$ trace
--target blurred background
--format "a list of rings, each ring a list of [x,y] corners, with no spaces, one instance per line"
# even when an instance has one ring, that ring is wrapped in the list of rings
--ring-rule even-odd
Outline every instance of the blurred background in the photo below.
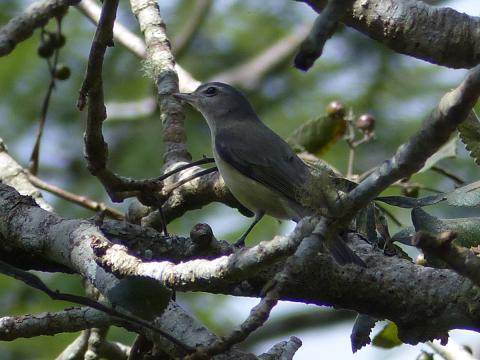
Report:
[[[302,123],[324,114],[329,101],[339,100],[357,116],[368,112],[376,118],[375,139],[358,149],[354,169],[356,173],[362,173],[391,156],[399,145],[417,130],[420,123],[436,105],[442,95],[460,82],[467,71],[447,69],[395,53],[380,44],[349,28],[342,27],[326,45],[323,55],[307,74],[297,70],[291,65],[295,47],[264,72],[246,72],[236,79],[236,85],[245,92],[262,120],[285,139]],[[303,34],[317,15],[305,4],[292,1],[217,0],[212,1],[190,43],[177,57],[178,63],[200,81],[216,78],[251,60],[268,48],[282,42],[293,33]],[[122,211],[129,204],[110,204],[101,184],[87,171],[83,155],[83,134],[85,114],[77,112],[75,105],[95,28],[90,21],[75,8],[71,8],[61,24],[67,41],[60,53],[60,62],[71,68],[71,77],[64,81],[58,81],[51,100],[41,149],[39,177],[53,184],[93,199],[106,202]],[[117,173],[139,179],[157,176],[162,163],[161,125],[158,110],[149,101],[155,94],[154,84],[144,74],[141,60],[118,44],[107,51],[104,76],[106,99],[109,105],[109,118],[104,125],[104,134],[109,145],[110,165]],[[299,336],[303,343],[295,359],[412,359],[429,347],[404,345],[387,350],[369,346],[352,355],[349,338],[355,314],[316,306],[284,302],[274,309],[269,328],[254,334],[247,345],[257,353],[265,351],[274,343],[291,335]],[[43,101],[50,78],[45,60],[37,56],[40,34],[39,29],[30,39],[20,44],[10,55],[0,58],[0,134],[13,157],[23,166],[27,166],[34,142]],[[245,299],[205,294],[179,294],[179,301],[216,333],[225,334],[245,318],[257,299]],[[208,222],[219,239],[236,240],[252,220],[220,204],[211,204],[203,209],[190,212],[170,225],[169,232],[186,236],[197,222]],[[44,295],[0,274],[0,316],[59,310],[72,304],[51,301]],[[11,343],[0,343],[0,359],[53,359],[79,334],[63,334],[58,336],[16,340]],[[191,19],[197,0],[162,1],[160,5],[169,36],[174,44]],[[201,116],[187,108],[188,147],[194,159],[211,154],[209,132]],[[460,145],[457,159],[445,159],[440,165],[470,182],[478,179],[478,170]],[[291,230],[294,224],[265,218],[249,237],[248,245]],[[60,274],[41,274],[52,288],[81,294],[83,290],[80,277]],[[321,156],[342,172],[346,172],[349,146],[340,140]],[[44,193],[59,214],[66,217],[92,217],[92,212]],[[446,191],[453,188],[453,182],[435,172],[424,172],[413,179],[432,188]],[[22,11],[31,1],[1,0],[0,27]],[[448,6],[475,16],[480,15],[480,2],[473,0],[431,1],[436,6]],[[428,212],[441,217],[475,216],[474,210],[440,205],[428,208]],[[138,33],[138,25],[126,2],[122,1],[118,19],[130,29]],[[453,335],[458,342],[470,345],[478,355],[479,334],[454,330]],[[130,343],[134,335],[113,327],[108,338]],[[389,208],[403,224],[410,225],[410,212]],[[392,188],[386,194],[400,194],[400,190]],[[391,224],[392,234],[398,228]],[[420,195],[430,194],[422,189]],[[48,28],[55,28],[52,20]]]

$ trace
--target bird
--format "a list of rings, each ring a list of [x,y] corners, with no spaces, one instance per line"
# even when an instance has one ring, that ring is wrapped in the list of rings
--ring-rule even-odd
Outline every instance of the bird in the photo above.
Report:
[[[314,213],[311,209],[301,204],[297,199],[299,190],[303,188],[312,175],[308,166],[301,160],[284,140],[261,121],[247,98],[237,89],[227,84],[219,82],[211,82],[200,85],[193,93],[174,93],[173,96],[191,105],[203,115],[210,130],[213,156],[217,167],[228,188],[235,198],[245,207],[255,214],[255,219],[238,241],[233,245],[243,248],[247,236],[258,222],[267,214],[277,219],[298,221]],[[353,263],[364,266],[363,262],[345,243],[339,236],[335,236],[335,240],[327,242],[330,251],[339,264]]]

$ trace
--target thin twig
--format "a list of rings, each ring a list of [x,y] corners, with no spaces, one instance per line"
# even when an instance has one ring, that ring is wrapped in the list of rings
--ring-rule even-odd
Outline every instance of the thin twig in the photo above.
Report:
[[[30,182],[36,187],[49,192],[58,196],[66,200],[70,201],[83,207],[95,211],[101,211],[105,212],[105,214],[114,219],[121,220],[125,218],[124,214],[113,208],[107,206],[105,203],[96,201],[88,198],[82,195],[78,195],[46,182],[37,177],[26,170],[26,174]]]
[[[347,179],[351,179],[353,175],[353,170],[355,154],[355,148],[353,144],[353,143],[355,139],[355,128],[353,124],[353,114],[351,110],[350,110],[348,115],[346,119],[347,129],[348,127],[348,133],[346,139],[345,139],[349,148],[349,154],[347,170],[347,176],[346,174]]]
[[[244,322],[239,327],[239,328],[231,332],[228,336],[224,337],[207,347],[198,347],[194,353],[186,356],[183,360],[192,360],[211,359],[214,355],[221,354],[229,350],[232,346],[241,342],[247,338],[251,333],[263,325],[268,319],[272,309],[274,308],[278,301],[279,295],[276,288],[267,292],[258,305],[251,309],[250,314]]]
[[[51,95],[55,86],[55,78],[51,77],[48,88],[43,101],[41,113],[39,121],[35,143],[31,153],[29,164],[29,171],[33,174],[38,174],[39,157],[40,145],[47,114],[50,101]]]
[[[347,143],[349,147],[349,154],[347,170],[347,179],[352,179],[355,175],[353,171],[354,164],[356,151],[356,148],[365,143],[369,142],[374,138],[374,134],[372,131],[366,132],[362,132],[363,136],[360,140],[356,140],[357,135],[356,128],[354,124],[354,116],[352,110],[350,110],[348,116],[345,118],[348,130],[348,134],[344,138]]]
[[[295,67],[306,72],[322,54],[325,43],[333,34],[340,20],[351,6],[354,0],[329,0],[327,4],[321,13],[317,18],[308,36],[302,43],[299,51],[294,60]]]
[[[47,62],[48,68],[50,75],[50,80],[46,95],[45,96],[43,101],[41,113],[35,142],[30,158],[29,166],[29,170],[32,174],[36,175],[38,173],[39,161],[40,146],[49,106],[52,93],[55,87],[55,73],[58,62],[58,60],[60,49],[55,46],[53,58],[53,62],[51,64],[49,58],[47,58]],[[57,17],[57,28],[56,35],[59,36],[61,35],[61,19]],[[41,38],[42,43],[46,41],[46,31],[42,28]]]

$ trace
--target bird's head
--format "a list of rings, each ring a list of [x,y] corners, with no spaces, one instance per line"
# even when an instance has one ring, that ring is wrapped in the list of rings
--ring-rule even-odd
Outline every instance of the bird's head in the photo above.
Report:
[[[193,93],[173,93],[174,97],[190,104],[200,112],[206,119],[210,127],[215,126],[219,126],[226,122],[237,121],[244,119],[248,119],[256,116],[250,104],[243,94],[233,87],[227,84],[218,82],[211,82],[200,85]]]

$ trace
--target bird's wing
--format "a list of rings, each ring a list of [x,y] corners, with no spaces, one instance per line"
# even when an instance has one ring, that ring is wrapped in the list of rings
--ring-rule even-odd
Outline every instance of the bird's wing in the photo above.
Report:
[[[255,126],[255,131],[222,131],[218,133],[215,139],[215,146],[217,154],[225,161],[241,173],[262,184],[269,188],[272,188],[287,198],[297,202],[296,197],[297,192],[304,186],[310,173],[306,164],[294,153],[286,142],[271,130],[263,125],[259,128]]]

